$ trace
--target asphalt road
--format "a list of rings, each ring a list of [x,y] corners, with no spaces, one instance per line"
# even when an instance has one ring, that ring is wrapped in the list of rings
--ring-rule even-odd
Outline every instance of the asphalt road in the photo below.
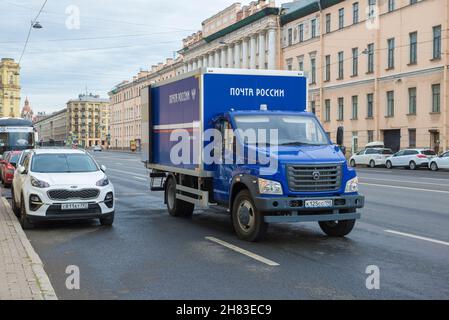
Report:
[[[239,240],[234,236],[229,217],[221,210],[197,211],[192,219],[171,218],[165,210],[161,193],[150,193],[147,173],[140,162],[138,155],[121,153],[96,153],[95,158],[108,168],[107,172],[116,189],[117,202],[116,221],[113,228],[102,227],[95,221],[81,222],[45,223],[26,233],[45,264],[45,268],[60,299],[449,299],[449,172],[439,172],[358,168],[362,192],[368,200],[354,231],[345,239],[326,238],[316,223],[271,225],[266,239],[259,243],[248,243]],[[79,290],[68,290],[65,285],[67,276],[65,272],[68,265],[77,265],[80,270],[81,281]],[[366,268],[373,265],[380,269],[380,290],[366,289]]]

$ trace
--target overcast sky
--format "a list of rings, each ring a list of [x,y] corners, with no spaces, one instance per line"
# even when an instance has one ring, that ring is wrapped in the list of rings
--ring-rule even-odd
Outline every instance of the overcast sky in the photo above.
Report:
[[[231,0],[201,0],[187,1],[173,0],[169,1],[151,0],[49,0],[38,20],[44,28],[32,30],[31,37],[21,64],[22,106],[27,95],[35,113],[39,111],[51,112],[63,108],[68,100],[87,90],[107,98],[107,92],[122,80],[129,79],[141,69],[149,69],[151,65],[163,61],[181,48],[181,40],[186,36],[200,29],[202,21],[235,2]],[[44,0],[0,0],[0,57],[10,57],[18,60],[22,51],[31,21],[37,14]],[[76,10],[79,10],[79,30],[76,26]],[[276,1],[278,5],[288,1]],[[245,5],[251,1],[240,1]]]

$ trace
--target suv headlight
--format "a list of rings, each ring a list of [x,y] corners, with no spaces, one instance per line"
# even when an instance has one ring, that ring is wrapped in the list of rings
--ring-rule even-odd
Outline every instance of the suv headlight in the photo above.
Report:
[[[40,188],[48,188],[50,187],[49,183],[46,182],[35,178],[36,177],[31,176],[30,179],[31,184],[33,187]]]
[[[346,183],[345,193],[354,193],[359,191],[359,182],[358,177],[356,177],[350,180]]]
[[[279,182],[267,180],[259,178],[258,181],[259,188],[259,192],[262,194],[281,195],[283,195],[282,185]]]
[[[96,185],[101,187],[109,185],[109,181],[107,177],[106,177],[102,179],[98,181],[97,181]]]

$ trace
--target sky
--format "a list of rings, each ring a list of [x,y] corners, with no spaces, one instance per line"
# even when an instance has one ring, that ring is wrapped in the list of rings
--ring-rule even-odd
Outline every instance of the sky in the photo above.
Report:
[[[201,29],[201,22],[235,2],[224,0],[167,1],[152,0],[48,0],[37,21],[42,25],[43,29],[32,29],[29,42],[24,53],[21,63],[22,106],[27,96],[34,112],[45,112],[50,113],[64,108],[67,101],[87,91],[108,99],[107,93],[117,84],[124,80],[130,80],[140,70],[149,70],[151,66],[173,56],[181,47],[183,38]],[[35,18],[45,0],[0,0],[0,58],[13,58],[18,61],[24,47],[31,21]],[[276,1],[277,5],[291,1]],[[251,1],[240,1],[244,6]]]

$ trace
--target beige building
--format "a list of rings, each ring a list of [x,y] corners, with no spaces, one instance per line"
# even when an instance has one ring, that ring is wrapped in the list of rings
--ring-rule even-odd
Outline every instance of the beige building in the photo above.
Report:
[[[98,95],[86,94],[80,94],[78,99],[70,100],[67,104],[67,117],[68,139],[69,143],[77,144],[82,147],[87,148],[97,145],[108,147],[109,133],[109,112],[108,108],[109,104],[109,100],[105,99],[101,99]]]
[[[34,128],[37,130],[39,142],[46,144],[52,144],[61,145],[65,144],[68,138],[67,113],[67,109],[63,109],[63,110],[56,112],[49,116],[45,118],[34,123]]]
[[[304,0],[285,5],[281,19],[283,30],[282,44],[284,69],[304,70],[309,79],[309,109],[316,112],[334,140],[338,126],[345,126],[345,145],[355,151],[374,139],[384,141],[388,147],[395,149],[407,147],[429,147],[441,152],[449,148],[448,123],[448,32],[449,6],[447,0],[357,0],[347,1],[332,0],[312,1]]]
[[[8,58],[2,58],[0,62],[0,117],[20,117],[20,112],[20,68],[19,64],[12,59]]]

